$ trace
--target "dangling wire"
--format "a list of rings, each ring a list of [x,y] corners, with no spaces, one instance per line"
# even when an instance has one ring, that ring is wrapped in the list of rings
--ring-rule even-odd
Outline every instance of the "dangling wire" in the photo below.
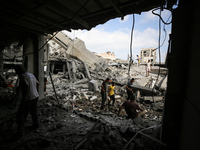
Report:
[[[158,80],[160,74],[160,70],[161,58],[160,50],[161,44],[160,46],[161,34],[161,20],[159,17],[159,31],[158,44],[159,58],[159,69],[156,81],[153,88],[152,89],[152,95],[153,103],[155,103],[153,95],[154,95],[153,92],[153,91]],[[161,15],[161,8],[160,10],[160,17]]]
[[[159,32],[158,47],[154,50],[158,49],[159,53],[159,69],[157,77],[155,84],[156,86],[156,84],[158,81],[160,75],[160,71],[161,59],[161,54],[160,49],[162,45],[163,47],[164,41],[165,43],[167,32],[166,34],[165,25],[168,25],[173,22],[171,20],[170,23],[169,23],[164,22],[162,18],[161,17],[161,8],[159,14],[156,15],[159,16]],[[164,26],[163,26],[165,33],[165,37],[161,45],[161,20],[164,24]],[[172,14],[168,17],[167,22],[169,22],[168,21],[172,16]],[[155,85],[154,88],[153,87],[152,92],[153,94],[153,90],[155,87]],[[152,13],[154,14],[156,13],[153,13],[153,10]],[[159,9],[154,9],[157,10]]]
[[[157,10],[162,8],[159,8],[161,7],[157,8],[153,10],[152,11],[153,14],[158,16],[160,19],[164,24],[168,25],[172,23],[172,19],[170,22],[165,22],[161,16],[161,12],[160,14],[154,13],[156,12],[153,12]],[[171,10],[164,8],[165,9],[171,11]],[[161,10],[160,9],[160,11],[161,11]],[[168,20],[167,19],[167,21],[168,21]]]
[[[133,35],[135,20],[134,13],[133,15],[133,22],[132,26],[131,35],[130,48],[130,52],[129,65],[128,74],[130,78],[130,69],[132,62],[132,47]]]
[[[163,28],[165,35],[165,37],[161,45],[160,44],[157,48],[153,49],[156,50],[163,46],[166,40],[167,36],[167,32],[165,28],[166,25],[170,25],[169,24],[165,24],[164,23]],[[168,18],[167,21],[172,17],[172,13]]]

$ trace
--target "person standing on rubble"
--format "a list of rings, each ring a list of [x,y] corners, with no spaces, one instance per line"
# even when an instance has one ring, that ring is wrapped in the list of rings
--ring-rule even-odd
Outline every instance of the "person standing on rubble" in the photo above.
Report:
[[[112,82],[112,86],[111,84],[108,89],[108,94],[110,98],[110,100],[108,102],[108,108],[110,108],[110,104],[112,100],[112,106],[114,106],[115,100],[115,82]]]
[[[146,116],[147,111],[140,107],[139,106],[135,101],[136,101],[135,98],[134,94],[130,99],[130,101],[126,100],[119,108],[118,115],[118,117],[120,113],[122,108],[124,107],[126,112],[128,116],[127,115],[127,119],[131,118],[133,119],[138,117],[142,117],[145,118]],[[139,113],[136,111],[140,111]]]
[[[106,87],[107,83],[111,80],[108,78],[105,80],[104,80],[101,86],[101,91],[102,99],[101,110],[103,110],[105,103],[105,102],[107,98],[106,90],[108,89]]]
[[[133,83],[135,79],[133,77],[127,84],[126,86],[127,94],[128,95],[127,100],[130,100],[131,96],[134,95],[133,91],[131,87],[131,86]]]
[[[37,90],[39,85],[38,81],[37,80],[34,75],[28,72],[26,72],[25,68],[21,66],[15,66],[15,70],[17,75],[18,75],[20,81],[19,84],[19,91],[21,92],[22,96],[21,101],[17,114],[17,131],[15,135],[15,137],[19,138],[19,137],[23,136],[23,130],[25,122],[29,112],[31,112],[30,113],[32,117],[32,125],[31,129],[37,129],[39,126],[38,122],[37,109],[37,103],[39,95]]]
[[[146,77],[149,76],[149,73],[152,68],[152,65],[150,60],[148,60],[148,63],[146,65]]]
[[[137,62],[137,66],[140,66],[140,59],[138,54],[137,56],[137,60],[136,58]]]

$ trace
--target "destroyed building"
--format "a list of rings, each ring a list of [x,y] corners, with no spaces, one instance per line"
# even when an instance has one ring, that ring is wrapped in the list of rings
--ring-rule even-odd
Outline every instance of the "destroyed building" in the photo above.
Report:
[[[140,57],[139,55],[140,59],[140,63],[145,64],[148,62],[149,59],[154,65],[156,62],[156,49],[154,48],[142,48],[140,51]]]
[[[47,53],[49,54],[49,58],[53,57],[53,58],[57,57],[60,61],[62,59],[66,59],[70,57],[75,58],[87,64],[91,69],[96,70],[105,70],[106,66],[107,68],[107,63],[104,58],[99,57],[92,53],[86,48],[85,43],[81,40],[77,38],[73,39],[73,40],[63,33],[61,32],[60,32],[56,34],[57,35],[53,38],[53,42],[49,44],[47,51],[48,51]]]
[[[1,79],[4,78],[4,74],[3,51],[13,43],[22,43],[23,47],[23,65],[26,66],[27,70],[35,75],[40,84],[39,89],[38,114],[41,125],[38,130],[31,131],[26,127],[26,135],[16,141],[9,140],[16,129],[16,114],[18,105],[12,105],[16,102],[12,92],[2,86],[0,89],[1,96],[0,121],[0,149],[92,149],[160,149],[164,150],[175,149],[186,150],[190,149],[199,150],[199,135],[200,131],[199,126],[199,80],[198,62],[199,52],[199,32],[200,18],[199,1],[179,1],[178,8],[173,10],[173,6],[178,1],[174,0],[155,0],[151,1],[147,0],[142,1],[138,0],[110,1],[112,0],[101,1],[97,0],[91,1],[64,1],[60,0],[52,1],[29,1],[9,0],[11,1],[2,1],[0,6],[1,10],[0,47],[0,69]],[[127,73],[127,66],[120,64],[114,64],[107,66],[101,63],[96,64],[92,61],[85,61],[85,66],[87,66],[91,79],[82,76],[76,79],[70,78],[68,73],[72,68],[62,73],[62,67],[67,69],[66,62],[58,67],[61,70],[56,70],[54,75],[48,70],[49,75],[47,87],[48,93],[45,98],[44,91],[44,65],[55,70],[58,58],[54,58],[50,64],[44,60],[45,52],[49,52],[46,47],[48,43],[44,37],[51,33],[54,38],[59,30],[84,29],[88,30],[111,19],[118,17],[124,18],[126,14],[138,14],[158,7],[172,11],[172,33],[170,36],[167,62],[164,66],[168,69],[167,74],[151,74],[149,78],[144,78],[144,68],[131,66],[130,77],[135,77],[136,81],[132,88],[135,90],[139,90],[142,97],[138,103],[148,110],[148,118],[143,119],[139,118],[133,120],[127,119],[123,116],[117,116],[116,111],[120,104],[125,98],[124,84],[129,79]],[[116,99],[116,105],[109,111],[99,111],[99,106],[101,102],[101,98],[99,93],[101,82],[107,77],[111,77],[117,84],[117,90],[119,94]],[[83,41],[73,39],[74,45],[65,45],[59,49],[69,48],[69,59],[74,61],[76,66],[82,65],[84,59],[89,53],[86,48],[83,48],[84,53],[78,58],[79,50],[78,46],[83,46]],[[31,125],[31,118],[28,116],[26,126]],[[62,58],[62,53],[52,53],[57,55]],[[85,69],[77,71],[84,74]],[[168,84],[163,87],[162,83]]]

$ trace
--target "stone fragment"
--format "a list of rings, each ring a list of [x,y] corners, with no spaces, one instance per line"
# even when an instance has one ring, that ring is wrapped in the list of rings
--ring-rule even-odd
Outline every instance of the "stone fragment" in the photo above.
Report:
[[[96,100],[97,98],[97,96],[92,96],[90,99],[90,101]]]
[[[144,123],[143,119],[140,117],[138,117],[134,119],[133,122],[134,124],[139,125],[143,125]]]
[[[123,134],[127,132],[125,131],[127,131],[129,127],[127,126],[121,126],[120,128],[120,132]]]

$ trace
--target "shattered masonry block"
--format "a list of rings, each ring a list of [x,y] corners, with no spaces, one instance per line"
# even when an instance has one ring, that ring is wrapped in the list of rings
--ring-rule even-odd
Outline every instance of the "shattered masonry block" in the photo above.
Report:
[[[138,117],[134,119],[133,122],[134,124],[139,125],[143,125],[144,123],[143,119],[140,117]]]
[[[89,82],[89,89],[90,91],[94,91],[94,92],[98,90],[98,82],[96,80],[92,80],[90,81]]]
[[[90,101],[96,100],[97,98],[97,96],[94,96],[90,98]]]
[[[121,96],[119,95],[115,95],[115,99],[121,99]]]
[[[121,126],[120,128],[120,132],[124,134],[129,128],[128,126]]]
[[[73,95],[73,101],[75,101],[77,96],[75,95]]]

